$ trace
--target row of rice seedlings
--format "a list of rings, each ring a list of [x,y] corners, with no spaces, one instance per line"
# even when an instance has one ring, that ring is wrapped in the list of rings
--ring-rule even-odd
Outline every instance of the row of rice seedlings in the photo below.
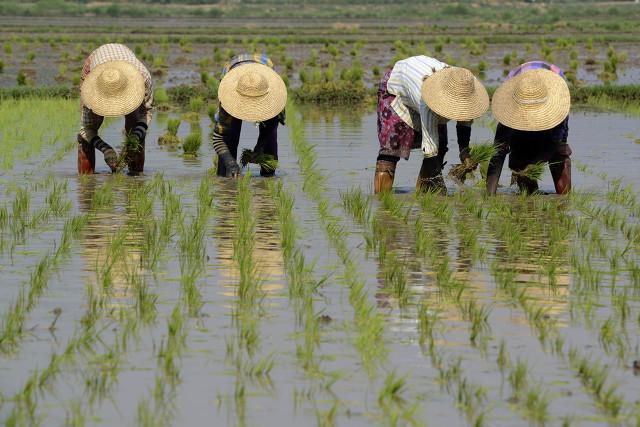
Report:
[[[432,365],[438,369],[448,392],[455,395],[457,404],[466,415],[470,421],[476,425],[484,425],[486,414],[481,408],[486,404],[486,391],[483,387],[473,384],[461,372],[460,361],[444,353],[443,349],[436,349],[434,335],[439,319],[438,311],[430,309],[424,301],[420,306],[418,312],[420,339],[421,346],[427,341]],[[358,222],[365,227],[366,232],[371,232],[380,238],[378,243],[379,257],[386,252],[379,250],[387,244],[383,243],[387,237],[382,227],[365,223],[366,218],[372,218],[370,204],[360,189],[352,189],[340,195],[346,211],[351,213]],[[463,319],[471,323],[470,332],[470,340],[475,343],[479,335],[488,325],[488,308],[473,299],[464,301],[460,300],[458,304]],[[406,223],[412,208],[390,193],[381,195],[381,205],[389,212]],[[412,415],[416,408],[409,406],[404,406],[404,421],[412,420]],[[424,246],[426,239],[424,233],[418,232],[417,240]],[[416,227],[420,224],[420,230],[423,229],[422,218],[417,218]],[[397,410],[392,413],[392,419],[397,419]],[[385,253],[383,262],[390,262]],[[389,260],[397,265],[399,260]]]
[[[203,304],[202,296],[197,284],[198,279],[204,274],[206,262],[206,231],[209,218],[214,211],[209,179],[205,176],[201,181],[197,191],[197,207],[195,215],[191,216],[191,222],[186,225],[181,208],[180,198],[172,190],[173,184],[158,178],[157,185],[165,211],[157,231],[159,235],[154,244],[157,248],[150,251],[158,256],[171,238],[172,222],[177,222],[179,235],[177,243],[179,255],[181,292],[180,297],[175,304],[167,321],[167,331],[158,348],[156,374],[150,397],[143,397],[138,401],[136,417],[137,424],[145,426],[153,426],[172,425],[176,409],[175,402],[177,387],[181,382],[180,363],[187,346],[187,339],[189,330],[186,317],[200,316],[200,311]]]
[[[179,248],[180,278],[182,293],[189,315],[197,317],[203,303],[201,294],[196,282],[197,278],[201,276],[204,271],[206,262],[206,243],[205,234],[210,213],[213,206],[213,198],[210,192],[208,177],[203,177],[198,188],[198,208],[196,213],[188,224],[183,220],[179,222],[179,236],[178,244]]]
[[[442,228],[430,225],[426,218],[433,216],[437,220],[450,225],[452,208],[449,199],[441,197],[431,192],[418,196],[417,202],[421,209],[414,220],[415,242],[414,249],[417,255],[428,261],[435,273],[435,283],[441,296],[454,304],[463,320],[470,321],[470,341],[472,345],[478,345],[482,347],[486,344],[485,340],[490,329],[488,319],[491,308],[482,303],[478,302],[474,293],[467,281],[456,277],[450,257],[445,248],[441,248],[438,243],[438,236],[446,234]]]
[[[618,276],[623,268],[627,270],[627,276],[635,294],[638,290],[639,286],[636,263],[631,248],[632,242],[627,241],[625,249],[617,245],[610,246],[600,233],[598,223],[602,224],[598,216],[584,215],[576,222],[577,235],[582,238],[590,238],[590,243],[572,255],[572,264],[579,279],[581,286],[586,287],[586,291],[598,292],[603,281],[602,272],[594,267],[592,257],[598,256],[609,262],[610,269],[606,273],[610,278],[610,284],[611,306],[618,315],[619,323],[621,330],[614,333],[605,333],[612,328],[605,326],[609,323],[605,320],[601,329],[601,336],[605,337],[609,336],[615,337],[616,349],[618,355],[621,359],[628,348],[626,337],[626,321],[629,317],[630,313],[628,306],[626,285],[620,291],[616,290]],[[581,197],[578,203],[582,212],[591,210],[587,203]],[[597,254],[593,254],[592,246],[596,246]],[[601,342],[610,342],[610,339],[601,340]],[[609,349],[605,348],[608,354]]]
[[[181,223],[181,198],[173,192],[171,181],[165,181],[161,174],[156,174],[153,179],[158,179],[159,183],[156,187],[160,195],[163,213],[162,218],[158,220],[154,218],[144,222],[143,229],[143,258],[147,267],[155,274],[158,264],[163,252],[170,242],[173,235],[175,225]]]
[[[353,323],[357,334],[354,344],[360,355],[363,365],[370,376],[375,375],[379,363],[386,358],[387,352],[384,342],[384,322],[382,317],[368,300],[368,293],[365,288],[363,277],[358,271],[357,263],[346,243],[346,232],[340,220],[333,215],[324,184],[326,178],[319,170],[315,151],[305,137],[303,124],[298,116],[296,106],[292,103],[288,103],[288,121],[290,129],[292,143],[303,178],[303,191],[316,203],[319,215],[329,242],[337,254],[343,266],[343,281],[349,290],[349,302],[354,311],[354,318]]]
[[[372,208],[370,199],[365,195],[361,188],[357,187],[340,194],[344,210],[361,226],[369,249],[377,248],[379,262],[384,265],[385,288],[389,294],[396,298],[401,308],[406,308],[409,302],[410,294],[403,260],[394,252],[387,251],[387,242],[391,236],[388,227],[383,224]],[[415,425],[423,425],[417,413],[420,408],[419,402],[410,403],[403,395],[407,392],[406,378],[398,376],[394,370],[387,374],[378,395],[379,419],[386,425],[396,425],[400,424]],[[383,208],[397,218],[406,222],[412,207],[407,207],[400,203],[389,193],[381,193],[380,198]]]
[[[488,333],[490,331],[489,316],[492,308],[478,301],[468,285],[455,276],[447,250],[439,244],[437,226],[426,219],[434,216],[433,220],[450,225],[453,210],[448,198],[443,198],[434,193],[427,193],[418,196],[417,203],[421,208],[421,212],[417,213],[413,226],[415,230],[415,243],[414,250],[416,254],[428,260],[435,271],[435,283],[444,301],[453,303],[463,320],[469,324],[469,340],[472,345],[478,345],[483,356],[489,339]],[[446,391],[454,396],[458,407],[474,425],[485,425],[488,413],[486,409],[487,390],[483,387],[473,383],[464,374],[461,364],[461,359],[447,353],[444,349],[436,347],[435,335],[444,331],[441,319],[441,310],[423,300],[418,309],[419,343],[427,350],[433,366],[438,369],[441,382]]]
[[[548,318],[543,307],[537,306],[530,301],[526,296],[524,290],[518,290],[513,281],[514,273],[504,272],[500,273],[495,271],[492,263],[492,272],[496,278],[496,282],[503,289],[510,289],[510,293],[517,301],[527,314],[527,318],[534,329],[538,331],[538,336],[542,345],[545,342],[552,342],[548,339],[553,338],[551,347],[554,354],[564,358],[564,340],[559,334],[554,322],[548,322]],[[546,403],[539,399],[534,399],[535,396],[539,396],[538,392],[534,391],[532,396],[531,392],[527,392],[527,405],[535,403],[534,407],[541,406],[546,408]],[[512,373],[512,378],[515,384],[518,377],[519,379],[518,369]],[[518,251],[510,253],[514,256],[518,255]],[[522,245],[517,247],[521,249]]]
[[[67,423],[71,425],[83,425],[96,405],[110,396],[117,383],[117,379],[132,339],[138,339],[141,325],[149,327],[155,323],[157,310],[156,305],[158,296],[149,286],[139,265],[129,263],[124,255],[124,242],[126,237],[131,235],[132,226],[141,226],[149,221],[155,221],[152,217],[154,191],[164,187],[165,183],[161,174],[156,174],[150,184],[142,186],[129,192],[130,209],[134,215],[134,223],[120,228],[107,249],[105,257],[105,266],[97,276],[98,284],[108,284],[111,270],[116,263],[124,268],[127,287],[124,292],[134,298],[131,302],[118,306],[117,313],[108,307],[108,302],[113,295],[108,287],[106,292],[102,292],[99,304],[89,304],[106,314],[110,313],[121,325],[110,345],[106,345],[102,353],[96,354],[86,362],[89,368],[83,371],[85,390],[82,399],[70,401],[67,413]],[[99,313],[92,313],[91,317],[94,323],[100,317]],[[160,250],[152,247],[151,251],[162,251],[166,246],[168,239]],[[175,216],[182,218],[179,207]],[[147,240],[142,240],[140,244],[146,244]],[[127,247],[127,252],[135,249]]]
[[[61,262],[67,258],[73,241],[78,238],[87,220],[87,216],[82,215],[71,218],[65,222],[61,238],[58,243],[54,243],[54,248],[42,257],[37,263],[32,271],[28,282],[21,285],[15,301],[3,315],[0,325],[0,353],[15,352],[19,343],[26,332],[24,324],[27,316],[35,307],[40,297],[46,290],[51,275],[61,266]]]
[[[97,342],[106,343],[99,338],[100,332],[96,327],[103,314],[113,313],[110,302],[112,297],[110,272],[113,265],[122,261],[124,239],[129,233],[128,227],[124,227],[118,230],[105,252],[106,264],[103,268],[96,268],[96,280],[100,290],[96,292],[96,288],[92,286],[87,289],[87,310],[81,321],[81,329],[68,342],[63,353],[59,354],[53,353],[48,366],[41,371],[35,369],[20,392],[15,396],[16,403],[7,421],[10,425],[17,421],[26,419],[32,422],[37,419],[37,401],[30,396],[35,384],[40,395],[53,390],[53,382],[64,367],[79,362],[77,356],[86,350],[94,348],[93,344]],[[127,337],[135,327],[137,321],[134,316],[126,316],[122,308],[119,314],[120,320],[129,319],[120,332],[117,328],[113,345],[106,345],[105,350],[102,354],[96,354],[93,350],[89,354],[90,358],[86,362],[90,369],[83,372],[85,388],[82,401],[88,403],[87,407],[73,402],[72,418],[68,420],[71,424],[76,425],[86,418],[85,412],[93,408],[95,403],[102,400],[117,382],[118,368],[124,355]],[[70,219],[65,225],[62,242],[68,242],[57,247],[61,253],[54,255],[53,260],[59,260],[68,254],[70,248],[69,243],[73,237],[77,238],[83,225],[90,221],[91,213],[83,216]],[[134,306],[141,307],[141,303],[137,302]],[[145,295],[139,292],[135,295]]]
[[[338,405],[332,386],[339,377],[340,373],[325,371],[321,365],[324,358],[316,353],[320,349],[321,327],[321,313],[316,312],[314,298],[319,289],[327,279],[327,275],[319,280],[313,278],[314,270],[314,264],[306,261],[303,250],[299,243],[300,231],[294,217],[293,207],[294,199],[292,195],[285,191],[282,182],[269,182],[269,191],[275,202],[281,237],[281,243],[289,287],[289,295],[293,302],[297,320],[296,325],[298,341],[296,345],[296,355],[300,365],[310,382],[309,390],[300,393],[301,398],[313,401],[319,425],[331,425],[335,423],[335,418]],[[325,394],[327,399],[331,399],[332,404],[327,411],[322,411],[318,406],[318,400],[316,395],[319,391]]]
[[[218,400],[230,402],[238,425],[246,425],[248,382],[272,393],[273,385],[270,374],[275,364],[275,357],[271,355],[260,356],[260,322],[264,315],[262,281],[259,268],[254,257],[254,250],[256,237],[255,230],[256,225],[253,210],[250,173],[237,182],[236,215],[234,219],[233,258],[237,265],[240,277],[237,285],[236,298],[232,314],[235,335],[227,339],[226,359],[235,372],[235,383],[233,395]]]
[[[514,270],[504,272],[500,272],[492,269],[497,284],[503,289],[510,289],[510,293],[514,296],[526,315],[529,322],[533,329],[537,331],[541,344],[545,349],[545,343],[549,343],[553,354],[557,356],[563,361],[569,360],[571,367],[575,369],[576,365],[571,360],[579,357],[583,357],[578,350],[572,347],[565,355],[565,340],[560,334],[556,322],[552,321],[544,307],[536,305],[525,295],[526,291],[522,290],[518,290],[513,280],[515,276]],[[598,404],[598,408],[604,413],[615,418],[620,415],[619,406],[618,404],[608,407],[602,405],[601,397],[596,394],[593,396]],[[615,385],[611,385],[609,389],[609,394],[617,396],[614,400],[618,403],[618,398]],[[500,223],[503,224],[505,220],[510,221],[510,216],[504,216],[500,218]],[[587,390],[592,391],[588,383],[583,382]],[[519,255],[518,250],[511,253],[514,257]]]
[[[11,234],[10,252],[12,256],[16,246],[25,243],[29,232],[36,230],[55,218],[61,218],[65,216],[71,208],[71,203],[66,197],[68,187],[66,181],[62,182],[53,180],[48,186],[52,187],[44,199],[45,205],[31,213],[30,207],[32,206],[31,193],[28,188],[17,187],[15,191],[15,196],[11,204],[11,210],[10,212],[5,204],[0,210],[0,254],[6,248],[5,233],[8,229]]]
[[[521,408],[526,418],[538,425],[543,425],[550,420],[551,416],[549,409],[550,397],[548,392],[541,383],[536,383],[535,378],[529,368],[527,360],[518,358],[515,362],[511,359],[506,348],[506,344],[504,338],[500,343],[498,354],[496,360],[501,373],[506,373],[508,381],[511,387],[511,391],[512,395],[510,400]]]

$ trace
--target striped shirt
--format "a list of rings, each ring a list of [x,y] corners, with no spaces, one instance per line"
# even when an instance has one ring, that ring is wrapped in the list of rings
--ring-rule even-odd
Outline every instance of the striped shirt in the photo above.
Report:
[[[390,104],[394,110],[402,119],[406,123],[414,129],[422,133],[422,151],[425,157],[435,157],[438,153],[438,124],[445,124],[448,120],[434,113],[426,104],[422,98],[421,90],[424,79],[449,65],[433,58],[422,55],[412,57],[396,62],[387,83],[387,91],[397,98]],[[460,122],[460,124],[470,126],[471,122]]]
[[[546,69],[554,72],[558,74],[564,78],[565,76],[563,70],[557,66],[553,64],[543,61],[531,61],[522,64],[510,71],[507,76],[506,81],[526,71],[536,69]]]
[[[85,77],[97,66],[110,61],[119,60],[128,62],[134,65],[140,72],[144,78],[145,92],[143,103],[137,110],[132,113],[137,115],[135,122],[143,122],[149,125],[151,121],[153,101],[153,91],[151,75],[143,63],[138,60],[133,52],[127,46],[120,44],[112,43],[103,45],[94,50],[87,58],[84,63],[80,80],[84,81]],[[96,114],[81,102],[81,125],[80,134],[85,140],[89,141],[96,136],[99,129],[103,121],[103,117]]]

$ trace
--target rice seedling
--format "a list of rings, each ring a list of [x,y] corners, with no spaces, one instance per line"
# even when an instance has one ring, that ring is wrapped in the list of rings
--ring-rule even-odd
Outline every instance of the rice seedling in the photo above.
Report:
[[[522,178],[535,181],[539,180],[542,176],[545,167],[545,163],[537,163],[528,165],[524,170],[516,171],[512,171],[512,184],[514,184],[518,178]]]
[[[469,160],[461,164],[455,166],[449,171],[449,175],[461,182],[465,181],[467,176],[475,170],[480,164],[487,163],[496,154],[497,150],[496,146],[492,143],[484,143],[480,144],[472,144],[469,148]]]
[[[192,128],[191,133],[185,137],[182,145],[183,151],[185,156],[196,156],[199,150],[202,143],[202,136],[201,131],[198,124],[197,128]]]
[[[277,169],[278,165],[278,160],[272,155],[254,151],[249,149],[243,149],[240,158],[240,165],[245,168],[249,163],[258,165],[267,172],[273,172]]]
[[[167,131],[162,135],[158,139],[158,145],[180,145],[180,138],[178,138],[178,129],[180,126],[180,119],[176,118],[177,119],[169,119],[167,122]]]

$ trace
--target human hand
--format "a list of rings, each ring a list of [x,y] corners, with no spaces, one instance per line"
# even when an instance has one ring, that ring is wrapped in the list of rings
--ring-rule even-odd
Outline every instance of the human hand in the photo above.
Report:
[[[118,166],[119,161],[117,153],[111,148],[109,148],[104,151],[104,157],[105,161],[110,168],[112,172],[116,172],[118,169],[119,164]]]

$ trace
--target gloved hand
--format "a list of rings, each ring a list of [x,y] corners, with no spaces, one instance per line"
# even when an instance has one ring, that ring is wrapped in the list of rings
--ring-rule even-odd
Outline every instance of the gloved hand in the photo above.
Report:
[[[226,177],[237,177],[240,173],[240,168],[235,160],[228,151],[219,156],[225,167]]]
[[[118,156],[116,152],[112,148],[108,148],[103,152],[104,156],[104,159],[107,164],[110,168],[112,172],[116,172],[118,169]]]
[[[103,153],[105,161],[110,168],[111,168],[112,172],[116,172],[118,168],[118,155],[109,144],[104,141],[97,135],[93,137],[90,143],[97,149]]]

